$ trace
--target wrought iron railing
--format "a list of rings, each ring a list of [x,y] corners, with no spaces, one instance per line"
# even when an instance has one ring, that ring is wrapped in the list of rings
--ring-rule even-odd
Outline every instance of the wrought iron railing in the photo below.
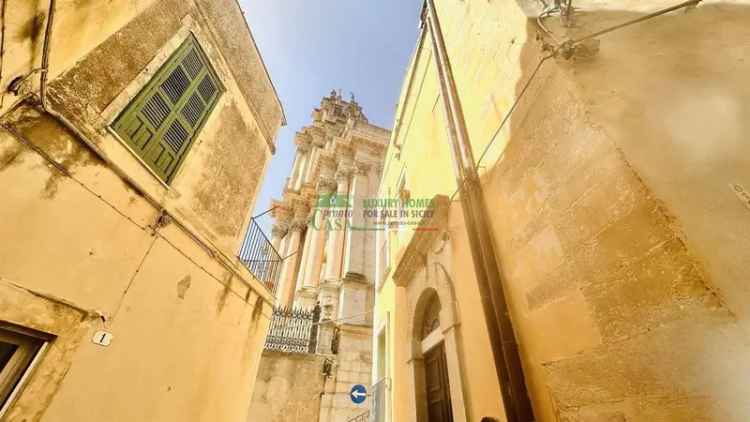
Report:
[[[274,309],[271,322],[266,339],[265,350],[293,353],[315,353],[317,348],[318,326],[320,319],[320,306],[315,306],[312,310],[290,309],[282,307],[278,307]]]
[[[370,422],[386,422],[386,406],[388,382],[388,378],[384,378],[375,383],[371,388],[371,396],[372,398],[371,403],[372,415]]]
[[[273,293],[276,291],[278,279],[282,263],[282,258],[268,239],[254,217],[252,218],[244,241],[238,255],[240,260],[251,273],[260,281]]]
[[[370,412],[369,410],[352,418],[347,421],[348,422],[369,422],[370,420]]]

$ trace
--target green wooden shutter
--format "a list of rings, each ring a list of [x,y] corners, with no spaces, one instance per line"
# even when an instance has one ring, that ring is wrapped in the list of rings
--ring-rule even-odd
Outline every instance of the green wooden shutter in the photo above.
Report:
[[[112,128],[153,171],[166,182],[170,181],[208,116],[223,92],[223,88],[209,62],[193,36],[189,36],[115,121]]]

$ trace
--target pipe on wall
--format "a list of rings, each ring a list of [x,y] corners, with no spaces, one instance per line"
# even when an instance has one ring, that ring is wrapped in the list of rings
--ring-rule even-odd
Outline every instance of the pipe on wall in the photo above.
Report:
[[[526,386],[521,359],[506,299],[505,282],[501,276],[500,264],[495,253],[495,241],[483,192],[475,163],[460,99],[434,1],[426,0],[423,16],[432,41],[449,137],[453,153],[457,182],[461,190],[461,203],[485,321],[487,325],[497,377],[501,389],[502,403],[508,422],[532,422],[534,417]]]
[[[47,20],[43,43],[40,83],[40,91],[41,103],[44,110],[48,110],[47,97],[47,86],[49,67],[50,46],[54,22],[55,12],[56,0],[50,0],[48,8]]]

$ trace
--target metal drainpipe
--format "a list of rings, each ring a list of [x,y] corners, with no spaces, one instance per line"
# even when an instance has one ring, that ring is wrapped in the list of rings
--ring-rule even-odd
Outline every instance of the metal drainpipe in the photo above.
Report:
[[[44,110],[48,110],[47,101],[47,85],[49,65],[49,57],[50,45],[54,21],[56,0],[50,0],[48,10],[47,22],[44,37],[41,69],[40,90],[41,103]]]
[[[534,417],[527,391],[520,357],[506,301],[505,284],[500,273],[500,266],[495,253],[494,238],[482,189],[475,163],[463,112],[441,28],[433,0],[426,0],[423,18],[430,33],[435,56],[449,135],[453,151],[457,180],[461,193],[461,202],[486,323],[488,328],[497,375],[501,390],[506,416],[509,422],[532,422]]]
[[[1,0],[2,4],[0,11],[0,21],[2,21],[0,25],[0,83],[3,77],[6,36],[6,16],[7,2],[10,0]],[[4,100],[6,92],[4,86],[1,93],[0,91],[0,108],[2,108],[4,104]]]

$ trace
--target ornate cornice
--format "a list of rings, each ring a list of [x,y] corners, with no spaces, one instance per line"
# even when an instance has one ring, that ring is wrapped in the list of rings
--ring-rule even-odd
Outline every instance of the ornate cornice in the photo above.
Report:
[[[419,268],[423,266],[427,255],[430,251],[430,247],[440,235],[441,231],[447,227],[450,204],[450,199],[444,195],[438,195],[433,198],[434,208],[434,212],[430,217],[426,217],[421,220],[419,226],[423,229],[415,232],[400,258],[398,258],[395,269],[393,273],[393,279],[396,285],[402,287],[407,286]]]

